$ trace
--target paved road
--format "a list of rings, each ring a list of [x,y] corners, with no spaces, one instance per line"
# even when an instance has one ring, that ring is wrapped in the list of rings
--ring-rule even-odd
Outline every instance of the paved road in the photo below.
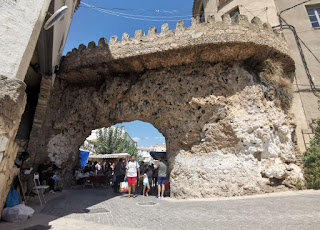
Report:
[[[213,199],[185,201],[170,199],[159,200],[154,197],[145,197],[129,198],[122,196],[115,196],[111,190],[103,189],[86,189],[84,190],[74,190],[64,191],[63,193],[50,195],[50,200],[43,208],[38,210],[36,215],[31,219],[19,225],[15,224],[0,224],[0,229],[26,229],[26,227],[37,225],[45,226],[52,225],[52,229],[126,229],[130,228],[145,229],[181,229],[185,230],[216,229],[246,229],[244,230],[271,229],[306,229],[310,230],[315,229],[320,229],[320,191],[291,192],[267,195],[254,196],[241,198]],[[158,203],[152,206],[138,205],[139,201],[145,204],[152,202]]]

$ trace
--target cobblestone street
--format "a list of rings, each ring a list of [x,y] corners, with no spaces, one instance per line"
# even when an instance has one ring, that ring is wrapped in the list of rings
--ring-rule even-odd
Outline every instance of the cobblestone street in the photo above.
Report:
[[[145,229],[226,229],[320,229],[320,191],[288,192],[244,197],[197,200],[178,200],[167,198],[160,200],[153,197],[144,197],[130,198],[120,195],[115,197],[111,189],[85,189],[83,190],[70,190],[59,193],[48,195],[49,200],[43,208],[36,207],[36,212],[34,217],[21,224],[14,224],[0,223],[0,229],[49,229],[48,225],[53,229],[92,229],[92,227],[100,229],[126,229],[130,228]],[[157,204],[149,206],[153,203]]]

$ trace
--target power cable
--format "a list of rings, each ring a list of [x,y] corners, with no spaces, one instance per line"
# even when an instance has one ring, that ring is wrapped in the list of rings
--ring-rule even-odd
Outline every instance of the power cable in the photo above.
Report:
[[[112,13],[122,15],[133,17],[140,17],[144,18],[143,17],[147,18],[151,17],[149,18],[174,18],[185,17],[189,17],[189,16],[191,17],[192,15],[186,15],[170,16],[160,16],[162,15],[156,16],[140,15],[127,14],[123,13],[110,10],[107,8],[91,6],[87,6],[83,5],[85,6],[79,6],[82,8],[92,8],[101,10]],[[155,10],[154,12],[159,13],[160,11]]]
[[[167,15],[161,16],[162,15],[156,16],[140,15],[134,14],[130,14],[113,11],[109,8],[99,7],[88,4],[82,1],[80,7],[89,8],[96,10],[100,12],[115,16],[118,16],[131,19],[139,20],[143,20],[145,19],[149,21],[164,21],[164,19],[170,19],[168,20],[166,21],[175,21],[179,19],[186,20],[190,20],[191,17],[199,16],[202,14],[189,15],[191,14],[185,15],[180,15],[172,16]],[[174,10],[170,11],[166,10],[151,10],[123,8],[111,8],[114,9],[124,10],[147,11],[159,13],[169,13],[173,14],[179,12],[179,10]],[[252,12],[260,11],[262,9],[264,10],[257,15],[259,15],[269,8],[264,7],[259,9],[253,10],[251,10],[245,9],[254,16],[255,16]],[[206,14],[215,14],[218,12],[210,11],[205,11]],[[224,14],[229,12],[219,12],[219,14]],[[178,18],[175,20],[169,20],[174,18]],[[158,19],[156,20],[150,20],[152,19]]]
[[[185,18],[190,16],[192,15],[180,16],[156,16],[138,15],[128,14],[112,11],[104,9],[82,2],[82,4],[88,7],[107,14],[116,16],[120,16],[126,18],[139,20],[158,21],[162,21],[164,20],[163,19],[180,18]],[[177,21],[175,20],[166,20],[169,21]],[[187,20],[191,20],[189,17],[188,19],[184,19]],[[158,20],[161,19],[162,19],[162,20]]]
[[[280,12],[279,14],[278,12],[278,16],[280,21],[280,25],[282,28],[282,23],[283,17],[282,19],[281,14],[296,7],[311,1],[312,0],[308,0],[303,2],[302,2],[293,6],[288,8],[281,11]]]
[[[312,55],[317,61],[319,64],[320,62],[320,60],[318,58],[311,50],[304,42],[299,36],[300,43],[301,42],[305,47]]]

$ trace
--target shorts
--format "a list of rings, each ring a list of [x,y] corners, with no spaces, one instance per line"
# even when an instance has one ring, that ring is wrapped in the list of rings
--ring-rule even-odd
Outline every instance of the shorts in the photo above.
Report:
[[[165,185],[166,177],[158,177],[158,185]]]
[[[127,177],[128,185],[132,185],[136,184],[137,178],[138,177]]]
[[[145,186],[148,186],[149,184],[149,182],[143,182],[144,187]]]

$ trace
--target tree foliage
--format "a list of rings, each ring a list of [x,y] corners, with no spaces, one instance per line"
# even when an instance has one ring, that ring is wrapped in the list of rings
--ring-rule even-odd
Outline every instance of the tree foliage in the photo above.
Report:
[[[317,127],[316,128],[315,133],[315,137],[311,140],[310,145],[310,146],[307,150],[303,156],[304,167],[305,171],[305,176],[308,188],[319,189],[320,189],[320,120],[319,118],[316,122]]]
[[[127,153],[131,155],[134,155],[138,160],[138,152],[135,144],[128,140],[128,136],[126,132],[123,133],[121,129],[117,127],[112,127],[110,128],[105,128],[99,129],[99,130],[97,134],[97,140],[93,141],[87,140],[81,148],[88,150],[96,154],[104,154],[123,153]]]

